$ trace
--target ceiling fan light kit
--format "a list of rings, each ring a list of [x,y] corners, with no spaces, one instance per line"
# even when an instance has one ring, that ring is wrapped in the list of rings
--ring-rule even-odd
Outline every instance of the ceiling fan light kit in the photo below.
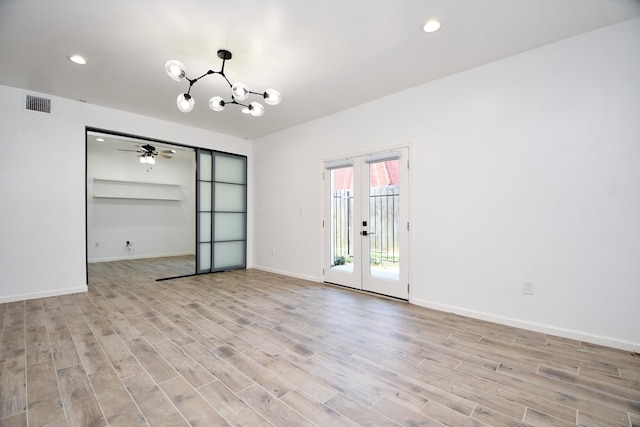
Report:
[[[175,154],[176,150],[171,149],[161,150],[156,150],[156,147],[149,144],[144,144],[146,145],[138,146],[140,148],[136,150],[124,149],[118,149],[118,151],[130,151],[138,153],[137,157],[138,157],[141,164],[154,165],[156,161],[155,157],[157,156],[162,157],[167,159],[171,159],[173,157],[169,154]]]
[[[192,86],[205,76],[217,74],[221,75],[227,82],[231,90],[231,100],[225,101],[221,96],[214,96],[209,101],[209,107],[214,111],[223,111],[226,105],[231,104],[235,104],[244,107],[241,111],[246,114],[254,116],[262,116],[264,113],[264,106],[256,101],[245,103],[251,95],[261,96],[266,104],[271,105],[278,105],[281,100],[281,94],[276,90],[270,88],[263,92],[257,92],[251,91],[247,85],[241,82],[231,83],[224,73],[225,62],[233,57],[230,51],[219,49],[216,55],[223,61],[220,71],[209,70],[201,76],[194,79],[188,78],[186,74],[186,67],[180,62],[175,60],[171,60],[166,63],[165,68],[167,73],[173,80],[180,81],[184,79],[189,82],[189,87],[186,93],[180,94],[177,98],[177,105],[179,110],[186,113],[193,109],[195,102],[190,93]]]
[[[155,164],[155,158],[152,156],[154,155],[146,154],[139,157],[140,161],[140,163],[147,164],[151,164],[151,165]]]

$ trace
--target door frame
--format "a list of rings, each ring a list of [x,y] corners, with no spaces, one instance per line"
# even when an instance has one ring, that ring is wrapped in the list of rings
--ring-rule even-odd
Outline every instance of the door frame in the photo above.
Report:
[[[366,151],[325,158],[320,161],[320,196],[321,210],[320,227],[320,240],[321,244],[319,276],[323,282],[352,289],[375,294],[379,293],[358,287],[353,287],[325,281],[325,273],[326,251],[330,249],[330,243],[326,237],[327,235],[325,227],[330,227],[330,224],[324,224],[329,216],[327,210],[328,205],[325,199],[326,193],[325,189],[328,169],[326,167],[327,163],[347,162],[355,158],[365,158],[370,155],[406,149],[407,155],[406,161],[407,165],[406,182],[401,183],[401,197],[406,198],[407,243],[402,245],[408,253],[408,264],[406,269],[407,295],[406,301],[411,302],[412,298],[412,288],[411,283],[413,275],[413,265],[412,261],[413,247],[413,229],[411,225],[413,214],[412,192],[413,184],[413,176],[411,166],[413,162],[413,141],[402,144],[371,149]],[[354,188],[359,185],[358,190],[363,186],[361,180],[358,176],[354,181]],[[360,224],[362,214],[357,219],[354,215],[354,223]],[[383,294],[379,294],[391,298],[395,297]],[[364,279],[361,277],[361,285]],[[367,163],[361,162],[368,167]],[[397,298],[404,301],[404,298]]]
[[[89,285],[89,226],[88,215],[89,187],[88,183],[89,178],[88,144],[89,133],[92,132],[119,137],[134,139],[144,142],[156,143],[168,146],[174,146],[193,150],[195,165],[195,172],[193,178],[196,192],[194,209],[192,213],[195,217],[194,228],[194,240],[193,242],[194,256],[197,260],[198,217],[197,212],[199,202],[197,193],[198,181],[198,172],[199,164],[197,150],[207,150],[213,153],[245,158],[246,187],[246,208],[247,210],[245,218],[245,261],[243,266],[239,266],[236,268],[245,268],[249,263],[250,256],[249,251],[249,244],[250,236],[249,223],[250,213],[249,206],[251,202],[249,194],[252,190],[250,184],[249,155],[207,148],[149,137],[91,126],[85,126],[84,131],[84,153],[85,171],[84,200],[85,222],[84,228],[85,238],[85,283]],[[197,267],[194,263],[194,273],[190,274],[158,279],[158,281],[211,273],[209,272],[199,273],[196,271]]]
[[[142,143],[161,144],[165,146],[174,146],[193,150],[194,158],[197,167],[197,159],[195,153],[197,147],[186,144],[170,141],[129,133],[106,129],[93,126],[85,126],[84,131],[84,144],[85,180],[84,191],[85,199],[84,203],[85,217],[85,224],[84,228],[85,238],[85,283],[89,285],[89,225],[88,217],[89,189],[89,183],[90,175],[88,154],[89,134],[91,132],[114,136],[114,138],[125,138],[138,140]],[[194,238],[196,231],[194,222]],[[194,255],[195,253],[195,237],[194,239]],[[195,205],[193,214],[195,215]],[[196,177],[194,174],[194,183]]]

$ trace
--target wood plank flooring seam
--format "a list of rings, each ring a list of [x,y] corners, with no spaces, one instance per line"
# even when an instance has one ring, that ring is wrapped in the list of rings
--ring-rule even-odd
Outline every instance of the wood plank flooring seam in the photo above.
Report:
[[[515,426],[640,426],[640,358],[623,351],[436,311],[345,289],[255,270],[240,270],[159,282],[154,279],[190,257],[163,258],[90,264],[88,292],[0,304],[0,387],[18,391],[0,400],[2,423],[108,423],[131,425],[231,424],[259,426],[300,425],[445,425],[458,427]]]

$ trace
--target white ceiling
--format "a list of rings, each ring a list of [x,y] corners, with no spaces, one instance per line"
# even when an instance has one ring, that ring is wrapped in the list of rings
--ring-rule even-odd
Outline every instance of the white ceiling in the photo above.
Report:
[[[207,0],[160,1],[154,0],[120,0],[98,1],[76,0],[0,0],[0,84],[110,107],[246,138],[253,139],[449,75],[582,33],[640,16],[640,0]],[[257,92],[272,87],[280,91],[284,99],[279,106],[266,106],[262,118],[242,114],[237,106],[230,105],[222,113],[209,110],[208,99],[217,94],[228,100],[231,94],[220,76],[209,76],[197,83],[191,92],[197,104],[191,113],[181,113],[176,106],[177,94],[187,91],[188,83],[172,81],[165,73],[164,64],[174,58],[186,65],[190,79],[211,70],[218,71],[222,65],[215,52],[222,47],[231,51],[234,58],[225,65],[225,73],[232,82],[241,81]],[[420,29],[432,17],[442,21],[442,30],[431,35]],[[76,52],[87,57],[89,64],[80,67],[68,61],[67,56]]]
[[[120,151],[121,159],[130,163],[129,160],[139,157],[139,150],[142,145],[149,144],[159,151],[164,150],[172,150],[176,153],[170,154],[173,158],[183,160],[191,160],[195,162],[195,153],[194,149],[188,147],[178,146],[174,144],[148,140],[144,139],[94,131],[87,131],[87,144],[88,150],[97,152],[104,151]]]

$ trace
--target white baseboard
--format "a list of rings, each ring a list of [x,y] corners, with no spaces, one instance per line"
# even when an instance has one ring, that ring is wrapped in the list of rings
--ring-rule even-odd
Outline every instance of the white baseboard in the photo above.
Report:
[[[282,275],[299,279],[306,280],[319,283],[322,282],[322,279],[318,277],[309,276],[296,274],[289,272],[262,266],[252,265],[246,267],[258,270]]]
[[[531,322],[466,309],[459,307],[436,303],[416,298],[412,298],[410,303],[420,306],[444,312],[452,313],[463,316],[505,325],[556,336],[590,343],[623,350],[636,352],[640,351],[640,343],[636,343],[590,333],[563,328],[550,325]]]
[[[134,254],[132,255],[120,257],[96,258],[88,260],[88,263],[108,262],[117,261],[138,259],[159,258],[165,257],[182,256],[191,255],[195,256],[195,252],[178,252],[174,253],[154,254],[138,255]]]
[[[640,352],[640,343],[632,342],[595,334],[563,328],[551,325],[525,321],[462,308],[460,307],[435,303],[417,298],[410,298],[409,303],[423,307],[468,317],[532,331],[585,342],[628,351]],[[246,267],[263,271],[314,282],[323,283],[322,278],[311,276],[295,274],[290,272],[257,265],[251,265]]]
[[[7,303],[11,302],[35,299],[49,297],[65,295],[77,293],[81,293],[89,291],[87,285],[83,285],[78,287],[70,288],[66,288],[50,290],[42,292],[37,292],[22,294],[12,295],[0,297],[0,303]]]

